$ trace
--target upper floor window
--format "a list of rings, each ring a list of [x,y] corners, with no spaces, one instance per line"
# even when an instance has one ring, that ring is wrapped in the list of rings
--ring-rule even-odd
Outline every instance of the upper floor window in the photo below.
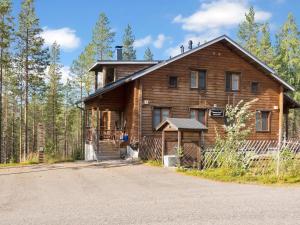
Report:
[[[191,77],[190,81],[191,79],[190,87],[194,89],[206,90],[206,71],[204,70],[194,70],[196,71],[191,71]]]
[[[256,131],[270,131],[270,113],[271,115],[270,111],[262,111],[258,110],[257,112],[256,110]]]
[[[107,68],[106,75],[105,84],[107,84],[115,81],[115,68]]]
[[[153,115],[152,120],[153,128],[155,128],[163,121],[167,118],[170,117],[170,108],[154,108],[153,111]]]
[[[169,76],[169,87],[172,88],[177,88],[178,82],[178,77],[176,76]]]
[[[191,109],[190,112],[190,118],[195,119],[202,123],[202,124],[206,125],[206,109]]]
[[[254,93],[258,93],[259,89],[259,83],[257,82],[251,82],[251,92]]]
[[[240,73],[228,72],[226,72],[226,91],[239,91],[240,89]]]

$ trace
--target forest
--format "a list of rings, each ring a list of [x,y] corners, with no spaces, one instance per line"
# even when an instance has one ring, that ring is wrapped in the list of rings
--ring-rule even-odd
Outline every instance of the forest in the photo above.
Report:
[[[83,135],[83,104],[79,101],[93,92],[94,74],[89,72],[89,68],[98,60],[113,59],[113,46],[119,43],[114,42],[115,34],[105,13],[99,13],[99,17],[91,31],[91,38],[89,44],[83,48],[82,53],[72,62],[70,78],[66,82],[62,82],[62,64],[60,60],[60,46],[55,41],[50,48],[47,48],[41,35],[42,31],[35,9],[35,0],[22,0],[21,9],[15,19],[12,15],[13,4],[11,0],[0,0],[0,134],[0,163],[23,162],[35,158],[39,147],[38,133],[41,126],[45,132],[45,153],[49,159],[66,160],[82,159],[84,146]],[[296,88],[296,92],[291,97],[300,102],[300,33],[293,14],[289,14],[274,36],[271,35],[269,22],[262,24],[255,21],[255,9],[251,7],[238,27],[237,40],[242,46],[271,67],[275,69],[280,76]],[[124,28],[122,44],[124,60],[133,60],[137,59],[134,47],[135,36],[132,28],[129,24]],[[290,116],[290,136],[299,136],[300,113],[291,109]],[[145,49],[144,60],[153,60],[153,55],[149,47]]]

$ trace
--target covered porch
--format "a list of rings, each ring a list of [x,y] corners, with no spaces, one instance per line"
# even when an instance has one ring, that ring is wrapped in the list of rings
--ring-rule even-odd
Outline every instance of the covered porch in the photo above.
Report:
[[[291,114],[294,114],[295,110],[296,110],[300,111],[300,103],[287,94],[285,92],[284,97],[283,109],[284,121],[284,134],[283,136],[286,140],[290,138],[295,138],[295,137],[297,134],[298,136],[300,131],[298,131],[298,135],[297,133],[297,132],[293,126],[291,126],[291,119],[289,118]]]

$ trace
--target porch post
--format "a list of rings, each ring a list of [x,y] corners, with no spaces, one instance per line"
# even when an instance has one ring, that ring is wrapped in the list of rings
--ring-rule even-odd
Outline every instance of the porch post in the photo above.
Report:
[[[178,148],[180,148],[182,143],[181,144],[182,140],[182,133],[179,129],[178,131]]]
[[[164,164],[164,159],[165,145],[165,132],[163,129],[162,134],[162,164]]]
[[[280,145],[282,141],[283,127],[283,103],[284,95],[284,91],[282,86],[280,86],[279,103],[279,125],[278,140]]]
[[[95,92],[98,88],[98,71],[95,71]]]
[[[96,127],[96,131],[97,145],[96,144],[97,148],[97,153],[99,150],[99,131],[100,133],[99,124],[99,108],[97,105],[97,112],[96,121],[97,119],[96,124],[97,124]]]
[[[289,136],[289,122],[288,117],[289,113],[289,109],[286,109],[285,120],[285,134],[286,132],[285,139],[287,140]]]

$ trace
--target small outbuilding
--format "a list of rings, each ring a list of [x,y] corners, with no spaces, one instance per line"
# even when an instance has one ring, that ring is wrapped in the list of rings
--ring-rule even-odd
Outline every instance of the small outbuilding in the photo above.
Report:
[[[156,128],[157,131],[162,131],[162,158],[164,162],[164,156],[178,156],[178,149],[181,149],[181,154],[180,158],[181,164],[184,164],[190,166],[194,165],[196,162],[200,162],[201,152],[201,146],[205,145],[203,144],[203,131],[207,130],[207,127],[200,122],[194,119],[182,118],[168,118],[160,123]]]

